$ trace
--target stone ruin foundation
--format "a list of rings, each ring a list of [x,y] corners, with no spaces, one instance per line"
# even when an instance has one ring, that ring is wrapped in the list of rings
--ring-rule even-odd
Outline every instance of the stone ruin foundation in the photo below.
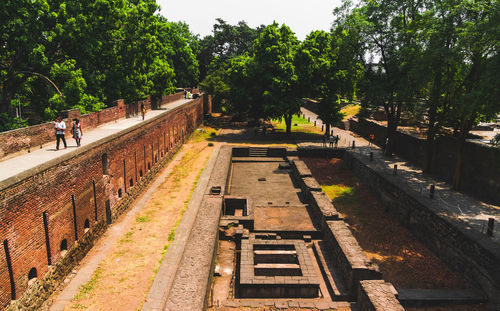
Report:
[[[343,310],[404,310],[400,302],[407,304],[420,302],[408,296],[409,291],[398,293],[392,284],[383,280],[379,267],[369,259],[354,237],[348,225],[341,217],[304,162],[297,157],[297,151],[284,148],[250,148],[225,145],[218,147],[202,174],[178,229],[183,238],[175,239],[169,248],[142,310],[234,310],[252,308]],[[484,301],[482,297],[473,297],[473,300]],[[461,298],[455,301],[465,301]]]
[[[347,307],[356,304],[367,310],[383,301],[384,310],[403,310],[397,299],[397,293],[391,284],[383,281],[377,266],[368,259],[326,195],[311,174],[305,163],[283,148],[235,148],[231,149],[231,158],[221,202],[221,215],[219,225],[219,247],[208,305],[232,307],[248,306],[257,307],[266,305],[283,308],[294,307],[329,308]]]

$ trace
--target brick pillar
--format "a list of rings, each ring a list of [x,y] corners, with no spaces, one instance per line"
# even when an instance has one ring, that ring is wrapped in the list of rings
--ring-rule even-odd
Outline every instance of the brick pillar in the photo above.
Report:
[[[212,112],[212,108],[211,95],[205,93],[204,95],[203,93],[203,112],[206,116],[206,114],[211,114]]]
[[[71,109],[62,111],[61,112],[60,114],[63,119],[67,119],[68,122],[72,121],[72,119],[76,118],[80,118],[81,114],[79,109]]]
[[[123,99],[119,99],[115,101],[118,113],[118,118],[122,118],[126,117],[126,108],[125,103]]]

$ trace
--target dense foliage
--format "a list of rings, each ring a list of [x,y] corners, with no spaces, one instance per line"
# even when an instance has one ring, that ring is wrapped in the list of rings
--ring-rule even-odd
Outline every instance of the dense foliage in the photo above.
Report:
[[[86,1],[44,0],[6,0],[0,2],[0,114],[0,131],[31,123],[52,119],[61,110],[78,107],[83,113],[99,110],[119,98],[134,102],[149,95],[158,96],[171,92],[177,86],[197,86],[199,74],[197,56],[199,47],[197,38],[190,33],[187,24],[169,22],[159,15],[156,0],[90,0]],[[16,116],[16,110],[22,105],[22,119]]]
[[[299,42],[289,27],[276,24],[251,28],[244,21],[232,26],[218,18],[212,34],[201,39],[191,33],[187,24],[169,22],[159,15],[155,0],[90,0],[86,1],[42,0],[3,0],[0,4],[0,130],[25,126],[27,117],[16,117],[16,107],[23,106],[30,112],[29,122],[52,119],[59,110],[75,107],[84,112],[99,110],[119,97],[133,102],[150,94],[157,97],[173,90],[174,86],[196,86],[200,81],[200,87],[212,95],[215,109],[245,118],[284,118],[289,132],[292,115],[299,111],[302,97],[314,98],[318,101],[317,110],[319,116],[328,126],[341,120],[340,106],[356,97],[361,100],[365,112],[381,108],[387,117],[387,142],[384,152],[389,156],[393,151],[396,132],[403,117],[411,116],[422,127],[426,128],[427,146],[424,170],[430,171],[435,137],[445,128],[451,128],[457,139],[457,162],[454,185],[459,188],[462,154],[467,136],[476,123],[493,119],[500,111],[500,2],[496,0],[374,0],[346,1],[333,12],[335,17],[330,31],[312,31],[303,42]]]

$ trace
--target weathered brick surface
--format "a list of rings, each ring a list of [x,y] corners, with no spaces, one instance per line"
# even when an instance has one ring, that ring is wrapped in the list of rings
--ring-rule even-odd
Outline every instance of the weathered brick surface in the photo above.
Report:
[[[368,257],[366,256],[344,221],[338,220],[336,221],[328,221],[327,223],[328,227],[325,233],[325,238],[333,255],[332,257],[336,260],[335,264],[341,273],[345,281],[347,289],[352,297],[356,296],[357,287],[360,280],[375,279],[380,279],[381,277],[378,266],[370,261]]]
[[[396,297],[397,293],[392,284],[381,280],[365,280],[360,282],[360,286],[358,292],[358,301],[361,311],[404,311],[404,309],[401,305]]]
[[[201,123],[203,115],[203,98],[199,98],[135,126],[108,137],[104,140],[83,147],[76,152],[61,157],[52,161],[48,164],[33,168],[27,178],[15,179],[0,185],[0,239],[7,242],[11,260],[16,299],[20,298],[25,292],[43,296],[39,291],[31,288],[28,292],[28,273],[32,267],[37,269],[38,280],[48,272],[58,276],[47,281],[50,285],[31,285],[49,292],[67,271],[59,263],[64,262],[72,251],[79,255],[74,258],[80,258],[88,249],[92,242],[82,242],[90,232],[92,237],[101,224],[116,218],[119,213],[123,212],[146,184],[182,143],[185,137]],[[4,247],[0,247],[0,309],[7,307],[11,298],[11,285]],[[47,215],[51,265],[49,268],[43,217],[44,211]],[[105,153],[108,157],[109,174],[103,175],[102,159]],[[62,257],[60,247],[62,239],[66,239],[69,253]],[[85,226],[87,219],[90,227],[89,232]],[[110,208],[107,214],[106,209],[108,199]]]

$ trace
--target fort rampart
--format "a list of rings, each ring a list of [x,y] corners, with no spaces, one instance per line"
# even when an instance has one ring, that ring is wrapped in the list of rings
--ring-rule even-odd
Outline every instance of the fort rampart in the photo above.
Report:
[[[203,121],[204,108],[210,100],[206,94],[129,128],[95,142],[0,182],[0,238],[2,242],[0,249],[0,309],[5,309],[11,304],[11,309],[35,308],[43,302],[86,253],[111,222],[130,205],[154,176],[182,144],[185,138]],[[118,105],[98,113],[81,117],[87,128],[124,117],[128,108],[119,101]],[[45,140],[45,125],[41,125],[36,129],[17,130],[38,144]],[[163,97],[161,105],[177,99],[179,94]],[[1,148],[6,148],[3,142],[8,132],[0,136]],[[53,140],[52,127],[49,132]]]

